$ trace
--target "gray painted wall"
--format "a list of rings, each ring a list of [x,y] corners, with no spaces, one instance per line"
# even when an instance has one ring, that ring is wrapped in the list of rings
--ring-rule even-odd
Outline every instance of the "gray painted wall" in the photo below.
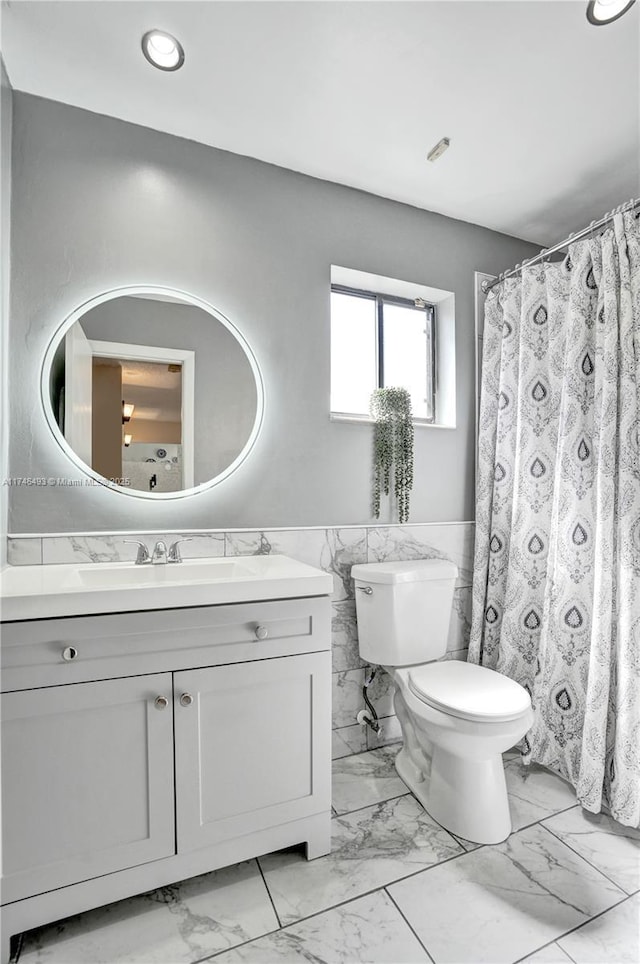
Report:
[[[195,352],[195,445],[194,476],[196,484],[208,481],[229,466],[243,449],[251,433],[256,416],[257,398],[254,377],[243,348],[228,329],[205,311],[197,307],[135,297],[114,299],[97,306],[82,317],[81,322],[85,334],[91,339],[160,347],[187,349]]]
[[[0,408],[2,415],[0,422],[0,566],[6,562],[6,534],[8,526],[8,487],[1,484],[8,475],[9,427],[8,421],[9,403],[8,378],[9,364],[8,359],[9,327],[10,271],[10,217],[11,181],[12,92],[2,59],[0,56],[0,257],[1,265],[0,284],[2,289],[0,308]]]
[[[10,524],[12,532],[328,525],[370,523],[371,427],[329,420],[329,288],[331,263],[453,291],[456,297],[457,429],[417,429],[411,522],[473,519],[474,421],[474,269],[496,274],[535,252],[530,244],[472,225],[75,108],[17,93],[14,104],[13,246],[11,340],[12,407],[11,472],[14,476],[79,477],[49,433],[39,398],[40,365],[51,333],[69,312],[106,287],[145,283],[166,285],[192,292],[216,306],[239,328],[253,348],[265,379],[266,407],[264,427],[252,453],[234,475],[207,493],[170,503],[151,503],[100,488],[18,487],[10,490]]]

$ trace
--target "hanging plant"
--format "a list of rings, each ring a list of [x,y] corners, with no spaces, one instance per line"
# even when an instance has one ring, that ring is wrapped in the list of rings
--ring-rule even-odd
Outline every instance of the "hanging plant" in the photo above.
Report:
[[[393,487],[400,523],[405,522],[409,519],[410,495],[413,484],[413,450],[414,432],[410,394],[405,388],[389,387],[375,390],[371,396],[370,411],[374,421],[374,464],[372,505],[374,518],[379,518],[382,493],[388,495],[391,488],[391,478],[393,469]]]

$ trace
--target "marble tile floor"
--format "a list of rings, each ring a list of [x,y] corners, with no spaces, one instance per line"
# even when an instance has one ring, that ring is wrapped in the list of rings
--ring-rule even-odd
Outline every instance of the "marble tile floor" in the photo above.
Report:
[[[294,847],[80,915],[24,934],[19,953],[19,964],[190,964],[209,959],[218,964],[301,962],[476,964],[623,964],[640,961],[640,831],[623,827],[607,816],[587,814],[578,806],[572,789],[557,776],[537,766],[524,767],[514,755],[504,755],[514,831],[506,843],[483,847],[452,837],[425,812],[394,773],[395,746],[386,746],[334,761],[333,800],[334,840],[332,854],[310,862]]]

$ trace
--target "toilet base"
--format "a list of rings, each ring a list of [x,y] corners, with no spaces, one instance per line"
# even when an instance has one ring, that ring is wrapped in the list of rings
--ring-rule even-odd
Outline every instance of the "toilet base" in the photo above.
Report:
[[[479,844],[495,844],[504,841],[512,831],[503,764],[501,755],[479,760],[457,757],[437,746],[433,747],[430,774],[419,774],[404,745],[396,756],[395,765],[400,777],[430,815],[447,830],[460,837]]]

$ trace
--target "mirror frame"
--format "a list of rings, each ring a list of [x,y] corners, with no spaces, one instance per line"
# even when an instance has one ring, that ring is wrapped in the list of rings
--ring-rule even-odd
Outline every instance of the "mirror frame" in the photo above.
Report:
[[[132,285],[109,289],[86,301],[71,312],[55,331],[48,344],[42,363],[40,385],[42,403],[47,423],[55,440],[63,452],[82,473],[109,490],[131,497],[156,502],[168,501],[193,496],[209,490],[230,476],[248,456],[256,441],[264,419],[265,395],[263,378],[254,354],[245,338],[231,321],[217,309],[202,299],[180,289],[154,285]],[[228,467],[212,479],[200,485],[174,492],[149,493],[113,483],[96,472],[77,456],[66,440],[55,417],[50,396],[50,372],[55,353],[61,341],[72,326],[94,307],[118,297],[139,296],[144,294],[163,295],[173,298],[178,298],[205,311],[225,327],[235,338],[243,350],[253,373],[256,387],[256,415],[251,432],[242,450]]]

